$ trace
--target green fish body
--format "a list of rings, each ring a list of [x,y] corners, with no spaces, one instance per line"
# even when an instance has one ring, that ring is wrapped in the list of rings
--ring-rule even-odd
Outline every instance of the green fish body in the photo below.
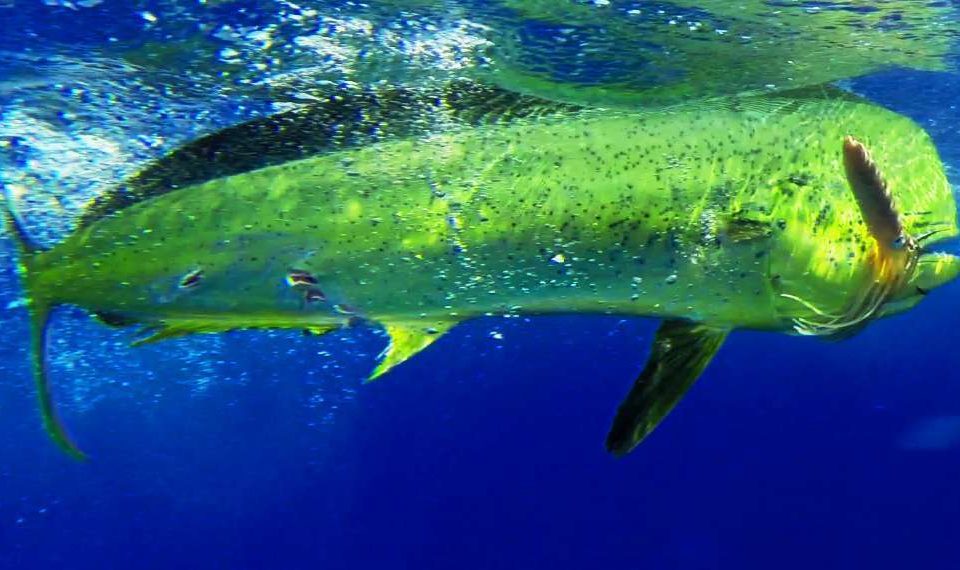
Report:
[[[339,149],[173,189],[100,216],[88,216],[77,231],[49,251],[24,252],[23,274],[40,338],[48,309],[61,303],[84,307],[113,324],[141,324],[153,333],[140,343],[185,334],[247,328],[297,328],[320,332],[364,322],[384,326],[392,340],[373,378],[418,352],[459,322],[483,315],[581,313],[664,318],[650,361],[618,415],[607,446],[616,453],[627,452],[660,421],[705,367],[729,330],[743,328],[838,337],[855,332],[872,318],[910,307],[928,291],[956,277],[957,258],[921,250],[932,241],[957,235],[956,206],[935,148],[922,129],[906,118],[850,96],[806,94],[700,103],[654,112],[566,110],[534,119],[513,119]],[[55,417],[39,354],[36,366],[47,426],[63,447],[80,455]]]

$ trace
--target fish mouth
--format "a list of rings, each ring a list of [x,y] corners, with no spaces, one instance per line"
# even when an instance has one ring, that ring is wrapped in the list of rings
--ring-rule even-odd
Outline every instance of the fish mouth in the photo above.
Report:
[[[912,279],[918,274],[920,266],[920,254],[913,241],[909,239],[907,247],[893,255],[883,253],[885,248],[878,245],[873,262],[873,274],[867,286],[839,313],[826,313],[800,298],[782,294],[804,305],[815,314],[810,317],[799,317],[794,319],[794,329],[798,334],[808,336],[818,336],[836,339],[846,338],[858,332],[868,324],[873,318],[902,310],[916,303],[907,301],[922,298],[915,294],[903,294],[923,287],[921,285],[909,286]]]
[[[946,284],[955,279],[960,273],[960,243],[960,235],[952,226],[933,229],[917,236],[915,240],[919,248],[919,254],[915,270],[908,283],[909,294],[926,295],[929,291]]]
[[[957,229],[949,224],[944,223],[939,225],[943,227],[933,229],[918,235],[915,239],[920,248],[922,254],[939,252],[960,254],[960,234]]]
[[[922,295],[936,288],[943,286],[957,278],[960,273],[960,257],[944,251],[928,251],[925,247],[919,256],[914,274],[907,284],[910,291]]]

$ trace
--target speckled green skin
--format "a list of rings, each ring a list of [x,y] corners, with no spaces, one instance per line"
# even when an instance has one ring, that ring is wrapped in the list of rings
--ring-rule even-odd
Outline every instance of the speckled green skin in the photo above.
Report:
[[[27,279],[30,293],[48,303],[69,303],[139,321],[209,331],[243,327],[297,327],[338,324],[359,318],[381,323],[455,322],[486,314],[598,313],[687,318],[719,326],[790,331],[794,319],[814,316],[809,307],[782,295],[795,296],[828,313],[843,309],[871,282],[870,252],[874,245],[846,183],[841,157],[843,136],[852,135],[864,143],[885,175],[911,235],[938,228],[937,239],[956,235],[955,204],[935,149],[924,131],[906,118],[866,103],[847,100],[766,100],[702,105],[649,114],[593,111],[534,122],[480,128],[423,139],[388,142],[271,167],[178,190],[128,208],[84,227],[55,248],[33,258]],[[284,280],[291,268],[312,272],[328,301],[310,303]],[[930,258],[911,281],[937,285],[956,276],[956,265]],[[188,290],[177,286],[183,275],[202,268],[201,284]],[[912,290],[897,297],[914,299]]]

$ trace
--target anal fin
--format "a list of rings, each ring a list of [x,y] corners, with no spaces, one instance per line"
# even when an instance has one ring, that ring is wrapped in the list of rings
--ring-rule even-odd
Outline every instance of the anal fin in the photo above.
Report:
[[[311,336],[322,336],[337,329],[341,327],[334,325],[315,325],[304,328],[304,334]]]
[[[189,324],[171,323],[148,327],[140,331],[145,334],[131,343],[131,347],[136,347],[178,337],[194,334],[223,332],[228,329],[221,327],[205,326],[197,324]]]
[[[99,322],[110,327],[121,328],[135,325],[139,323],[139,321],[131,317],[126,316],[122,314],[104,311],[97,311],[92,313],[93,317]]]
[[[631,451],[650,433],[675,406],[700,375],[721,346],[729,331],[681,320],[665,320],[657,332],[647,363],[626,398],[620,406],[606,441],[607,450],[620,457]]]
[[[424,321],[410,321],[399,323],[389,323],[383,324],[390,339],[388,346],[380,355],[381,361],[371,374],[367,381],[375,380],[390,370],[426,348],[456,324],[456,322],[428,320]]]
[[[131,346],[136,347],[161,341],[194,334],[204,334],[219,333],[242,329],[266,329],[297,328],[311,335],[319,336],[340,328],[341,324],[314,324],[308,325],[273,322],[239,324],[235,322],[227,322],[212,320],[186,319],[159,323],[145,327],[141,332],[142,336],[132,342]]]

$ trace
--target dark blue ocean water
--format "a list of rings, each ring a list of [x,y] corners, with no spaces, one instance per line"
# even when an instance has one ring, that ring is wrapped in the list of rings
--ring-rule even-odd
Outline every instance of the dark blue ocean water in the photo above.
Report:
[[[960,384],[955,331],[960,319],[960,284],[943,287],[908,314],[875,322],[855,338],[838,343],[737,331],[672,416],[634,453],[618,461],[605,452],[602,443],[614,411],[642,365],[657,322],[606,317],[490,318],[458,326],[429,349],[374,384],[361,385],[386,339],[372,328],[339,332],[319,339],[294,333],[239,332],[183,339],[139,349],[126,348],[127,333],[106,329],[71,308],[57,314],[51,346],[55,384],[67,423],[93,459],[85,464],[72,461],[51,445],[39,426],[27,361],[27,331],[9,245],[5,240],[0,292],[0,422],[0,569],[191,568],[257,569],[344,568],[628,568],[633,569],[960,568]],[[960,163],[960,110],[955,106],[960,76],[893,70],[853,82],[859,92],[917,120],[933,135],[953,176]],[[0,13],[0,30],[17,28],[22,44],[0,37],[11,79],[15,54],[38,55],[52,41],[81,48],[123,34],[122,15],[141,26],[142,11],[54,8],[39,2],[15,2],[17,12]],[[169,108],[171,140],[235,121],[264,106],[265,99],[226,96],[206,103],[192,100]],[[52,168],[37,141],[15,162],[9,142],[3,149],[22,170]],[[78,113],[63,128],[116,136],[91,114]],[[0,100],[9,128],[17,106],[54,86]],[[137,137],[136,101],[124,100],[131,140]],[[144,142],[121,155],[143,160],[152,146]]]

